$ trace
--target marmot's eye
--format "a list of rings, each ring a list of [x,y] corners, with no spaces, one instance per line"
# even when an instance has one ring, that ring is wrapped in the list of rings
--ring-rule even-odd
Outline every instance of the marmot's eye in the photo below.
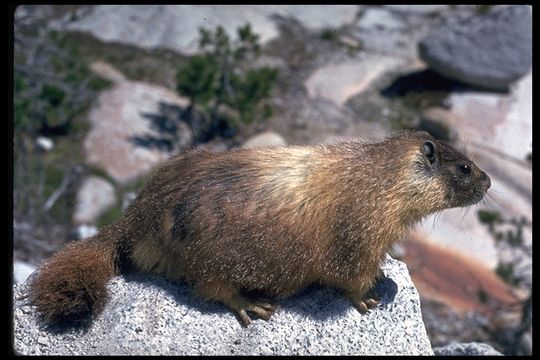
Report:
[[[469,175],[471,172],[471,168],[470,166],[465,164],[461,164],[459,167],[462,173],[466,175]]]

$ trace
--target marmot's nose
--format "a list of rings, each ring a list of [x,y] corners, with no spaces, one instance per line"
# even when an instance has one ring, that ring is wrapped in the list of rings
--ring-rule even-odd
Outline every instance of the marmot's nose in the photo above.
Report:
[[[488,175],[483,171],[481,171],[481,176],[480,176],[482,183],[483,187],[484,185],[485,190],[487,190],[489,189],[491,185],[491,181]]]

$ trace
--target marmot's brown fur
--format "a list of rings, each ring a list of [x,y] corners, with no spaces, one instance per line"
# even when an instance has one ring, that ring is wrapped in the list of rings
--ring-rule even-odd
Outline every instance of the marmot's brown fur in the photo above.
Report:
[[[173,280],[185,280],[200,297],[222,302],[237,314],[244,325],[250,324],[249,312],[268,320],[275,307],[266,301],[245,296],[244,291],[257,290],[278,298],[288,296],[314,282],[342,290],[360,312],[364,312],[377,303],[369,294],[378,276],[381,262],[390,246],[405,235],[407,229],[427,215],[448,208],[471,205],[481,200],[490,186],[490,178],[469,159],[445,143],[436,140],[426,133],[408,131],[376,143],[350,142],[332,145],[274,147],[214,153],[194,150],[173,158],[158,169],[120,219],[105,228],[96,236],[72,243],[52,257],[40,270],[31,287],[31,299],[45,319],[51,322],[72,322],[100,312],[107,298],[106,284],[111,277],[129,270],[158,274]]]

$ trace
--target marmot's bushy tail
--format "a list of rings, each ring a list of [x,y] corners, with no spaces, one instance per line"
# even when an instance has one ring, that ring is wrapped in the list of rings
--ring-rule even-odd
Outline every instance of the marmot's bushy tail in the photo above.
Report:
[[[101,311],[107,300],[107,284],[110,278],[118,273],[114,261],[115,252],[109,243],[100,239],[101,233],[93,237],[72,243],[67,246],[52,257],[47,262],[40,270],[35,279],[30,285],[30,299],[47,322],[55,324],[72,324],[96,315]]]

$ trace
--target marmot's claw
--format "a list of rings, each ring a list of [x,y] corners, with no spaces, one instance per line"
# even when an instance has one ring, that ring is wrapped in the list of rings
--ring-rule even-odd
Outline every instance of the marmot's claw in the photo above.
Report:
[[[380,303],[380,299],[374,295],[372,291],[370,291],[362,295],[358,293],[349,293],[348,297],[357,310],[362,314],[366,313],[371,309],[375,307]]]
[[[241,321],[241,324],[245,327],[249,326],[251,324],[251,320],[249,316],[247,314],[245,309],[242,309],[237,312],[237,313]]]
[[[243,326],[248,327],[251,323],[251,319],[247,312],[253,313],[260,318],[266,321],[268,321],[274,312],[277,306],[266,302],[261,300],[255,300],[253,301],[242,298],[237,298],[235,304],[234,309],[238,315]]]
[[[256,305],[251,305],[246,309],[249,311],[254,313],[259,317],[264,320],[267,321],[269,320],[273,312],[273,310],[268,310],[260,306]]]
[[[366,314],[367,313],[369,309],[367,305],[364,301],[360,301],[354,304],[354,305],[358,311],[362,314]]]
[[[364,314],[369,312],[369,309],[371,309],[375,307],[379,304],[380,301],[373,298],[367,298],[353,303],[356,308],[360,313]]]
[[[257,298],[259,299],[253,301],[253,304],[259,307],[261,307],[268,311],[273,312],[277,309],[277,305],[269,302],[268,300],[260,298]]]
[[[380,300],[375,298],[368,298],[364,300],[364,301],[368,307],[368,308],[372,308],[377,306],[380,302]]]

